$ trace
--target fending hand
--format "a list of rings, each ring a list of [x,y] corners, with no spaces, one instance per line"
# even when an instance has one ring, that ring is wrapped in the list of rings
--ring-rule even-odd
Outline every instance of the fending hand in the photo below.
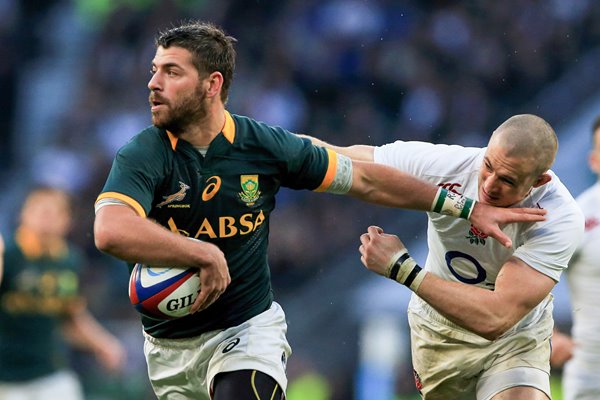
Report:
[[[366,268],[380,275],[386,276],[390,264],[394,262],[397,254],[406,248],[398,236],[384,233],[382,228],[375,226],[370,226],[366,232],[360,236],[360,240],[361,244],[359,250],[361,257],[361,261]]]
[[[470,218],[471,223],[481,232],[493,238],[499,242],[504,246],[508,248],[512,248],[512,240],[505,234],[501,230],[502,226],[509,223],[520,222],[537,222],[545,220],[546,210],[539,208],[504,208],[491,206],[477,201]]]

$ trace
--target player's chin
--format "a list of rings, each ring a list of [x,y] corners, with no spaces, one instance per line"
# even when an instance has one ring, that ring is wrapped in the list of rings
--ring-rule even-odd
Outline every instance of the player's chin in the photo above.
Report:
[[[478,201],[483,204],[496,207],[506,207],[506,205],[502,200],[488,195],[484,192],[480,192]]]
[[[153,112],[152,115],[151,120],[153,125],[157,127],[162,129],[166,129],[166,123],[164,118],[161,118],[160,114],[157,112]]]
[[[495,207],[506,207],[498,201],[483,200],[479,200],[480,203],[490,206]]]
[[[506,208],[510,207],[510,204],[508,204],[505,202],[498,200],[499,201],[482,202],[487,205],[499,208]]]

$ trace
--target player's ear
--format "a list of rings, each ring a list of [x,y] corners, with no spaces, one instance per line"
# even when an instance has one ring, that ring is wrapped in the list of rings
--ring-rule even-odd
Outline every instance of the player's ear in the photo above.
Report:
[[[546,173],[542,173],[544,174],[539,175],[536,181],[533,185],[534,189],[535,188],[542,186],[547,183],[551,181],[552,178],[550,174]]]
[[[223,85],[224,79],[223,75],[220,72],[216,71],[210,74],[207,79],[208,83],[207,97],[211,97],[220,96],[221,90]]]

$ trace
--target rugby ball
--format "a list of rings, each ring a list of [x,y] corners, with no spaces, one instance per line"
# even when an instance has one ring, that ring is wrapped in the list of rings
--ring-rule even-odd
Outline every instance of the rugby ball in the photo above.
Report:
[[[191,306],[194,302],[200,290],[199,272],[198,268],[165,267],[154,267],[137,262],[134,267],[130,276],[129,287],[129,297],[132,304],[139,313],[153,318],[172,319],[183,317],[189,314]]]

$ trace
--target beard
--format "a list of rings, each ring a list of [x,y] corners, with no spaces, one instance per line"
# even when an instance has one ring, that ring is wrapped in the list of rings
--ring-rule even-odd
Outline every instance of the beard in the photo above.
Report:
[[[165,99],[158,97],[161,103],[165,105],[164,109],[152,113],[152,124],[159,128],[167,130],[177,136],[185,132],[188,127],[200,121],[206,117],[208,113],[208,106],[205,104],[206,94],[198,85],[193,92],[178,99],[173,102],[167,101]],[[150,98],[153,97],[151,93]]]

